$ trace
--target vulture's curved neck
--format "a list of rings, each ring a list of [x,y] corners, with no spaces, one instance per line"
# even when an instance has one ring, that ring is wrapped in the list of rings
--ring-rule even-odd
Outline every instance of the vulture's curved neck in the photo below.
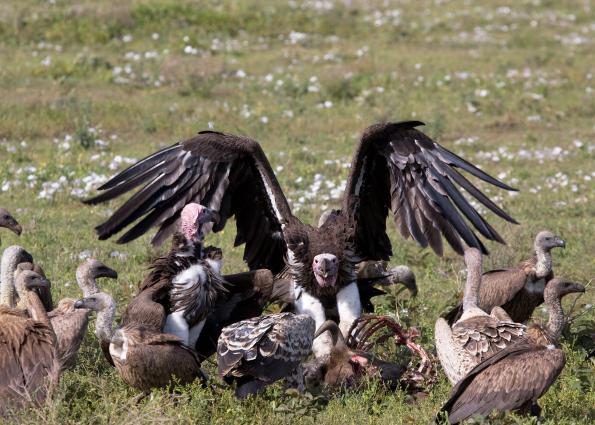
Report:
[[[463,312],[478,308],[479,302],[479,294],[481,279],[481,265],[473,264],[469,264],[467,272],[467,277],[464,291],[463,306]]]
[[[14,280],[15,272],[18,264],[18,255],[8,249],[3,252],[0,268],[0,304],[12,308],[14,307],[15,297],[15,284]]]
[[[90,272],[86,267],[82,269],[77,269],[76,276],[77,282],[83,293],[84,298],[88,297],[99,292],[99,289],[94,277],[92,276]]]
[[[544,299],[548,310],[549,316],[547,327],[548,331],[554,340],[558,341],[560,337],[565,323],[563,310],[560,297],[555,296],[551,296]]]
[[[30,315],[32,319],[36,321],[41,322],[51,327],[50,321],[44,306],[37,292],[31,290],[27,290],[22,298],[25,300],[26,308]]]
[[[541,247],[536,246],[535,250],[537,258],[536,267],[536,278],[542,278],[546,276],[551,272],[552,268],[552,261],[551,252]]]
[[[97,317],[95,331],[96,335],[100,341],[109,343],[113,335],[113,320],[114,322],[116,308],[115,303],[111,303],[108,307],[98,312]]]

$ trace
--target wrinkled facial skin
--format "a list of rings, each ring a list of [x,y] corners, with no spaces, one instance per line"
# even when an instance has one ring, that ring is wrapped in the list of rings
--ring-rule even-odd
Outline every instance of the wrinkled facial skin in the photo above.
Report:
[[[335,285],[338,277],[339,263],[338,258],[332,254],[325,253],[315,256],[312,265],[313,272],[317,282],[322,287],[330,287]]]
[[[205,235],[204,224],[211,222],[217,222],[219,219],[219,214],[215,211],[195,203],[187,204],[182,211],[181,218],[181,231],[187,239],[193,242],[203,242]]]

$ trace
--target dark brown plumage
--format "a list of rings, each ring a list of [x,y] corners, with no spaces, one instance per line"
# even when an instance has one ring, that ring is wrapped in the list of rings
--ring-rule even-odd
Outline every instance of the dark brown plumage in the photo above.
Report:
[[[55,353],[55,337],[41,301],[33,289],[48,284],[47,280],[33,271],[26,270],[18,273],[16,279],[16,287],[21,298],[25,301],[26,311],[14,309],[4,306],[0,306],[0,415],[4,415],[29,403],[41,405],[59,379],[59,366]]]
[[[260,145],[249,138],[209,131],[200,132],[196,137],[173,145],[147,157],[114,177],[99,189],[105,192],[86,202],[93,204],[108,201],[142,185],[107,221],[96,228],[101,239],[108,238],[139,219],[137,223],[118,240],[123,243],[135,239],[155,226],[160,227],[152,242],[160,243],[176,229],[182,209],[190,202],[198,202],[219,212],[220,221],[211,228],[216,232],[222,230],[228,219],[234,215],[237,227],[236,246],[245,243],[244,258],[251,270],[268,267],[274,274],[289,275],[294,287],[297,312],[308,312],[321,324],[325,317],[325,309],[339,306],[340,326],[345,332],[362,311],[358,293],[351,286],[355,279],[355,265],[362,260],[387,260],[392,252],[386,229],[386,218],[391,210],[398,229],[405,238],[411,237],[424,247],[430,246],[439,256],[443,253],[442,235],[459,254],[463,251],[461,241],[486,252],[485,248],[463,217],[467,218],[486,239],[503,242],[502,238],[468,203],[455,186],[460,186],[487,208],[508,221],[515,222],[455,169],[460,168],[488,183],[507,190],[514,190],[436,143],[415,128],[423,123],[409,122],[376,124],[365,130],[354,155],[341,209],[318,228],[306,225],[293,215],[271,167]],[[344,303],[337,301],[338,296],[345,297]]]
[[[535,308],[542,304],[544,300],[543,295],[545,284],[554,277],[552,266],[551,250],[557,247],[565,247],[565,242],[559,237],[548,231],[540,231],[534,241],[535,255],[528,260],[522,262],[514,268],[489,271],[483,274],[480,295],[479,307],[489,313],[494,307],[501,306],[509,315],[514,322],[523,323],[530,319]],[[462,304],[459,304],[444,316],[450,325],[459,319],[462,312]]]
[[[105,293],[99,292],[76,302],[74,307],[88,309],[97,312],[96,334],[103,345],[109,344],[109,354],[122,379],[129,385],[146,393],[153,388],[168,387],[175,381],[184,384],[190,383],[197,378],[206,379],[204,373],[200,367],[200,361],[194,351],[184,345],[180,338],[137,323],[128,323],[112,332],[112,327],[116,305],[112,297]]]
[[[557,345],[564,323],[564,317],[560,300],[567,294],[585,292],[584,286],[560,279],[554,279],[547,284],[544,295],[550,317],[547,326],[533,324],[529,326],[526,336],[520,342],[511,345],[476,366],[453,388],[450,398],[440,412],[446,412],[451,423],[457,423],[477,414],[486,415],[495,410],[502,411],[515,410],[523,415],[535,410],[537,400],[543,395],[556,379],[565,365],[565,354]]]
[[[127,325],[116,330],[110,342],[110,354],[121,377],[127,384],[142,391],[147,392],[154,388],[167,387],[175,382],[184,385],[192,382],[196,379],[206,380],[206,376],[200,367],[200,361],[193,350],[185,346],[179,338],[173,335],[160,332],[153,329],[135,325]]]
[[[231,325],[223,329],[219,338],[217,352],[217,358],[219,373],[230,384],[235,380],[237,384],[235,392],[237,398],[243,399],[249,395],[256,395],[268,385],[283,378],[295,380],[299,391],[303,391],[303,372],[300,364],[310,355],[315,328],[314,320],[306,315],[295,315],[291,313],[277,313],[266,316],[249,319]]]
[[[223,276],[226,291],[219,297],[216,304],[209,314],[195,346],[195,350],[201,359],[208,358],[217,351],[217,342],[223,328],[240,321],[260,316],[267,305],[273,300],[272,296],[274,280],[270,270],[263,269]]]

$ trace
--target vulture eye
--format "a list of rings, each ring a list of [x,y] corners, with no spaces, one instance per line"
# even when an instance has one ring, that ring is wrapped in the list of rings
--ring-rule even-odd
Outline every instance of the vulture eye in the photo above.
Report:
[[[320,260],[316,259],[314,261],[317,265],[319,261]]]

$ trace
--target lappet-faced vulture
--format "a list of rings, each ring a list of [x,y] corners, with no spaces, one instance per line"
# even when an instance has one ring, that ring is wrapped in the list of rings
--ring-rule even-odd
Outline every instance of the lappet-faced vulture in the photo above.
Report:
[[[546,230],[538,233],[534,241],[534,256],[528,260],[522,262],[514,268],[492,270],[483,274],[479,300],[479,307],[488,312],[498,306],[502,307],[508,314],[513,321],[522,323],[530,319],[535,308],[542,304],[544,300],[543,294],[546,283],[554,277],[551,250],[558,247],[565,248],[565,241],[551,232]],[[444,316],[450,325],[459,319],[462,312],[462,302]]]
[[[556,278],[547,283],[544,293],[545,301],[549,314],[549,320],[546,326],[533,324],[528,327],[526,338],[519,342],[511,345],[476,366],[453,388],[450,398],[441,410],[446,413],[450,422],[454,424],[476,415],[487,415],[494,410],[503,411],[513,410],[523,414],[539,414],[540,410],[537,401],[555,381],[565,365],[565,354],[557,345],[565,322],[561,302],[562,297],[568,294],[584,292],[585,288],[581,285]]]
[[[220,221],[212,227],[215,232],[222,230],[230,217],[235,216],[237,228],[236,245],[245,244],[244,259],[251,269],[268,268],[274,273],[288,270],[294,287],[296,312],[309,314],[319,327],[326,319],[325,308],[338,308],[341,330],[346,333],[355,319],[361,315],[361,305],[355,279],[355,265],[362,260],[389,260],[392,245],[386,232],[386,219],[390,210],[396,225],[403,237],[412,238],[424,247],[430,246],[439,256],[443,253],[442,235],[457,253],[463,254],[462,241],[487,253],[486,249],[471,227],[489,240],[503,242],[501,237],[458,191],[457,185],[496,214],[510,222],[515,221],[456,170],[461,169],[490,184],[506,190],[512,189],[443,147],[415,128],[423,122],[408,122],[375,124],[364,131],[354,155],[340,211],[319,228],[304,224],[292,214],[289,204],[260,145],[249,138],[205,130],[192,138],[160,150],[118,174],[98,189],[104,192],[86,202],[92,204],[104,202],[144,185],[105,222],[96,228],[100,239],[106,239],[140,219],[118,242],[124,243],[139,237],[153,227],[160,227],[152,242],[160,243],[176,230],[183,206],[191,202],[197,202],[220,212]],[[328,354],[331,346],[328,331],[315,340],[314,351],[317,356]]]

